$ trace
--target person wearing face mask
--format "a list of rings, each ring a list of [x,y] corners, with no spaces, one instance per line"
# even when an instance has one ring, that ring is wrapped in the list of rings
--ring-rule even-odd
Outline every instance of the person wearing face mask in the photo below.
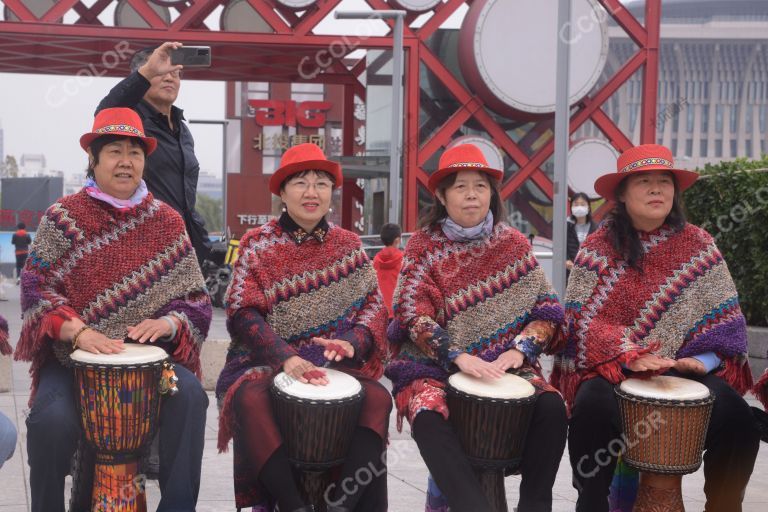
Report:
[[[211,244],[203,219],[195,209],[199,171],[199,164],[194,151],[194,139],[184,120],[183,110],[174,105],[179,93],[183,66],[171,64],[171,52],[183,46],[177,42],[166,42],[156,48],[137,51],[131,61],[131,73],[124,79],[112,88],[96,109],[96,114],[105,108],[122,107],[131,108],[139,114],[147,134],[158,141],[158,150],[147,156],[144,177],[148,190],[158,199],[169,205],[183,217],[200,266],[210,252]]]
[[[551,511],[553,485],[565,444],[567,424],[565,406],[558,392],[544,381],[537,357],[543,352],[555,352],[564,311],[536,258],[527,237],[504,222],[505,214],[498,187],[504,172],[490,167],[480,149],[468,143],[444,151],[437,170],[430,176],[428,186],[433,195],[433,204],[406,246],[403,266],[394,298],[394,325],[390,326],[393,356],[384,374],[392,381],[399,429],[406,418],[429,471],[453,512],[486,512],[492,509],[450,422],[445,385],[450,375],[459,372],[493,381],[510,372],[530,382],[536,391],[534,410],[519,469],[522,475],[518,512]]]
[[[580,193],[575,194],[571,199],[571,216],[568,217],[567,230],[567,253],[566,266],[568,273],[573,266],[573,262],[580,247],[585,240],[587,236],[591,234],[597,229],[598,225],[592,218],[589,197],[584,193]]]

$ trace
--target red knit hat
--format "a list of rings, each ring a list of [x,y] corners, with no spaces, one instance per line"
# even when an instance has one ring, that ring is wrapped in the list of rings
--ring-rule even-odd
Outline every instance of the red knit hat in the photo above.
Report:
[[[271,192],[275,195],[279,196],[281,186],[286,179],[295,174],[309,170],[319,170],[324,171],[333,176],[336,188],[341,187],[343,179],[341,167],[338,163],[334,162],[328,160],[320,147],[313,143],[304,143],[289,148],[282,156],[279,169],[270,177],[269,186]]]
[[[488,163],[482,151],[476,146],[472,144],[462,144],[446,150],[442,155],[439,161],[438,169],[430,175],[428,182],[428,189],[434,194],[441,181],[450,174],[466,170],[471,170],[485,173],[495,180],[500,182],[503,177],[503,171],[501,170],[490,168]]]
[[[129,108],[108,108],[100,111],[95,117],[92,131],[81,136],[80,140],[80,144],[83,149],[87,151],[91,143],[97,138],[106,135],[114,135],[132,137],[136,137],[142,140],[146,146],[146,155],[150,154],[157,148],[157,140],[152,137],[147,137],[144,132],[143,124],[138,114],[133,110]]]
[[[594,188],[598,194],[608,200],[615,200],[614,193],[617,186],[627,177],[635,173],[650,171],[661,171],[673,173],[680,191],[687,189],[698,179],[699,175],[695,172],[674,168],[674,163],[671,151],[664,146],[655,144],[645,144],[630,148],[620,155],[617,161],[617,171],[606,174],[600,177],[595,181]]]

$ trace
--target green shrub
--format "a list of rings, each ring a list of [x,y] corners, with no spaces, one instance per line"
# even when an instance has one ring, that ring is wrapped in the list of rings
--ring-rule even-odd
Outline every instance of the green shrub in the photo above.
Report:
[[[741,306],[749,325],[768,326],[768,155],[761,160],[740,159],[707,166],[701,171],[702,177],[684,195],[689,221],[704,228],[715,237],[716,242],[726,261],[738,289]]]

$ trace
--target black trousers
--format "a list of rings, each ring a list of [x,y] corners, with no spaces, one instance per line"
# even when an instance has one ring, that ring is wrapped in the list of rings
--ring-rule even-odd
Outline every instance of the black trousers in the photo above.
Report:
[[[537,398],[531,423],[527,436],[520,469],[521,473],[520,498],[517,508],[518,512],[550,512],[552,505],[552,489],[565,446],[567,431],[567,418],[564,404],[560,396],[554,393],[543,393]],[[486,512],[491,510],[490,504],[483,493],[467,458],[460,446],[458,437],[451,424],[438,413],[425,410],[417,415],[412,426],[413,437],[433,478],[448,501],[452,512]]]
[[[744,492],[752,472],[759,447],[760,438],[751,410],[743,398],[722,379],[711,374],[701,377],[686,376],[707,386],[715,396],[715,400],[705,444],[704,464],[706,507],[706,512],[740,512]],[[605,379],[595,378],[582,383],[576,395],[571,417],[568,443],[574,484],[578,491],[577,512],[607,512],[609,490],[617,458],[612,455],[620,444],[621,428],[618,404],[614,392],[614,386]]]

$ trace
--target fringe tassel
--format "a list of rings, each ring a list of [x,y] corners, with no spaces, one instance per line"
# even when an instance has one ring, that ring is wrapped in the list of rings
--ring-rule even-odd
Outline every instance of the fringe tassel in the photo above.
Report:
[[[550,379],[550,384],[559,390],[566,403],[568,415],[570,416],[571,410],[575,396],[582,379],[576,372],[564,372],[559,365],[554,365]]]
[[[756,397],[763,405],[764,409],[768,411],[768,370],[767,370],[758,381],[756,385],[753,387],[752,392]]]
[[[9,343],[8,336],[7,324],[4,330],[0,325],[0,354],[7,356],[12,354],[13,350]]]
[[[723,379],[741,395],[743,395],[753,387],[753,380],[750,368],[746,358],[731,357],[727,359],[725,363],[725,369],[716,375]]]
[[[228,446],[229,442],[233,437],[236,426],[236,416],[233,403],[235,395],[240,386],[248,382],[271,377],[272,372],[252,371],[243,375],[231,385],[226,394],[221,406],[219,413],[219,424],[217,446],[219,453],[224,453],[228,451]]]
[[[182,326],[177,334],[177,344],[172,356],[177,362],[191,371],[201,380],[202,376],[200,358],[200,346],[192,333],[192,331],[186,322],[182,322]]]

